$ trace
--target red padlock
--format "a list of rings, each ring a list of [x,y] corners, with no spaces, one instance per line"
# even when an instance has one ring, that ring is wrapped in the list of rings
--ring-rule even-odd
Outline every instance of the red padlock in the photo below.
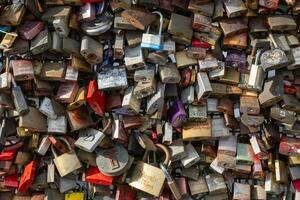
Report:
[[[136,198],[136,193],[132,188],[127,185],[119,185],[116,192],[116,200],[135,200]]]
[[[299,192],[300,190],[300,179],[292,181],[293,185],[295,189],[295,190]]]
[[[190,46],[195,47],[199,47],[208,49],[211,48],[211,44],[208,43],[195,38],[193,38],[192,41],[192,45]]]
[[[23,193],[23,192],[27,192],[31,185],[33,184],[36,173],[37,167],[37,161],[33,160],[30,163],[25,166],[23,173],[21,176],[19,185],[18,190],[18,192]]]
[[[190,68],[188,67],[186,68],[180,72],[181,76],[181,85],[182,87],[186,87],[190,84],[191,76],[192,74],[190,73],[192,73]]]
[[[105,110],[105,100],[106,102],[105,92],[103,91],[98,90],[98,88],[95,80],[91,80],[93,81],[90,81],[87,94],[86,100],[91,108],[92,108],[94,112],[102,117],[104,116]]]
[[[14,188],[18,188],[18,174],[12,174],[14,175],[9,175],[4,177],[4,181],[3,185],[6,187]]]
[[[107,186],[112,185],[114,178],[113,176],[108,176],[101,173],[97,167],[88,167],[90,168],[86,171],[85,178],[85,182],[86,182],[98,185]]]
[[[3,161],[12,160],[15,156],[18,150],[18,148],[14,149],[6,150],[0,153],[0,161]]]

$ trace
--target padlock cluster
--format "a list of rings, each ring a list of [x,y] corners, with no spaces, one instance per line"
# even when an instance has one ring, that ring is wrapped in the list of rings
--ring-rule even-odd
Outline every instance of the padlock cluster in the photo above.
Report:
[[[300,199],[300,54],[299,25],[300,1],[294,0],[65,0],[0,0],[0,123],[0,200],[169,200],[232,200],[296,200]]]

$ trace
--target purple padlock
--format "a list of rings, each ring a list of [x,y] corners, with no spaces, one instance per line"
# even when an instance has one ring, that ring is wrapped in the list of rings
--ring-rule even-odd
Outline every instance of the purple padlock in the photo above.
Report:
[[[244,51],[232,50],[231,50],[227,52],[227,55],[225,61],[225,66],[227,67],[231,67],[239,71],[241,71],[245,70],[246,66],[247,58],[246,60],[246,55]]]
[[[183,103],[181,101],[177,100],[178,101],[173,102],[168,111],[168,114],[169,120],[173,127],[181,127],[187,120],[187,115],[185,110],[184,107]]]

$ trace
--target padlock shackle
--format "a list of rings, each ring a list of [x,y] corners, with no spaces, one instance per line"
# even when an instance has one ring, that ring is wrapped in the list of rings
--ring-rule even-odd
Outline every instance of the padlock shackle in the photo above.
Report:
[[[164,161],[163,162],[164,165],[167,166],[168,166],[170,159],[170,153],[168,149],[165,145],[161,144],[156,144],[156,147],[165,153],[165,157],[166,156]]]
[[[163,14],[162,16],[161,12],[157,11],[155,11],[151,13],[159,15],[160,19],[160,22],[159,31],[158,35],[162,35],[163,23]],[[150,31],[150,26],[152,25],[149,25],[147,29],[147,32],[145,33],[149,33]]]
[[[258,65],[258,63],[262,50],[260,49],[258,49],[256,54],[255,61],[255,65]]]

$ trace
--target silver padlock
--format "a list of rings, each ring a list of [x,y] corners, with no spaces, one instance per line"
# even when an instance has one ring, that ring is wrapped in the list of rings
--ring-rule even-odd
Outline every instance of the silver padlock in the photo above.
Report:
[[[195,92],[194,86],[190,86],[186,88],[181,91],[181,98],[180,98],[183,104],[190,104],[194,101],[195,95],[194,96]]]
[[[185,167],[183,168],[188,168],[200,161],[200,157],[199,155],[191,143],[189,143],[185,148],[187,156],[180,160],[182,164]]]
[[[172,124],[168,122],[166,122],[164,126],[164,134],[162,139],[162,143],[168,145],[172,144],[173,136],[173,131]]]
[[[155,74],[155,69],[153,68],[146,68],[148,69],[135,70],[134,73],[134,81],[138,82],[142,81],[143,82],[148,82],[153,81]]]
[[[102,44],[88,36],[84,36],[82,37],[80,53],[85,59],[88,63],[93,64],[98,64],[102,62],[103,60],[103,48]]]
[[[164,100],[165,84],[158,82],[156,92],[154,95],[147,99],[147,108],[146,110],[147,114],[152,114],[156,111],[164,104]]]
[[[77,147],[85,151],[89,152],[93,152],[97,146],[101,143],[105,136],[101,131],[94,129],[90,128],[88,129],[80,130],[79,133],[79,138],[76,140],[75,145]]]
[[[125,48],[125,57],[124,59],[126,67],[128,70],[132,70],[144,67],[145,65],[144,57],[143,54],[142,50],[140,46],[137,46],[132,48],[128,47]]]
[[[202,98],[208,98],[209,96],[212,92],[212,88],[208,77],[206,72],[198,72],[197,75],[197,80],[195,88],[198,100],[200,100]]]
[[[178,70],[175,64],[171,63],[167,63],[166,65],[160,66],[159,67],[159,73],[162,83],[171,84],[175,84],[180,82],[181,78]]]
[[[259,64],[258,66],[258,62],[261,52],[261,50],[258,50],[256,55],[255,64],[254,63],[251,67],[250,74],[248,82],[248,89],[254,90],[257,91],[261,91],[263,86],[264,81],[264,77],[265,73],[263,69]]]
[[[159,15],[160,19],[159,33],[156,35],[148,33],[150,32],[150,26],[148,26],[147,31],[146,33],[143,33],[141,47],[144,48],[155,50],[161,50],[163,49],[162,36],[163,16],[160,12],[156,11],[155,11],[152,13]]]
[[[140,110],[141,101],[138,99],[136,97],[133,92],[134,90],[135,89],[131,86],[126,89],[125,92],[122,103],[122,107],[126,109],[127,110],[132,113],[138,114]]]
[[[60,19],[56,19],[53,21],[53,25],[55,29],[55,30],[60,37],[67,37],[70,31],[70,29],[68,25],[69,21],[68,18],[58,18]]]
[[[55,119],[53,119],[47,118],[47,122],[48,126],[47,131],[49,133],[62,134],[66,134],[67,132],[67,120],[65,116],[59,116]]]
[[[44,97],[44,98],[39,108],[39,111],[45,115],[49,118],[52,119],[56,119],[57,117],[57,115],[54,110],[52,104],[51,99],[47,98],[49,97]]]

